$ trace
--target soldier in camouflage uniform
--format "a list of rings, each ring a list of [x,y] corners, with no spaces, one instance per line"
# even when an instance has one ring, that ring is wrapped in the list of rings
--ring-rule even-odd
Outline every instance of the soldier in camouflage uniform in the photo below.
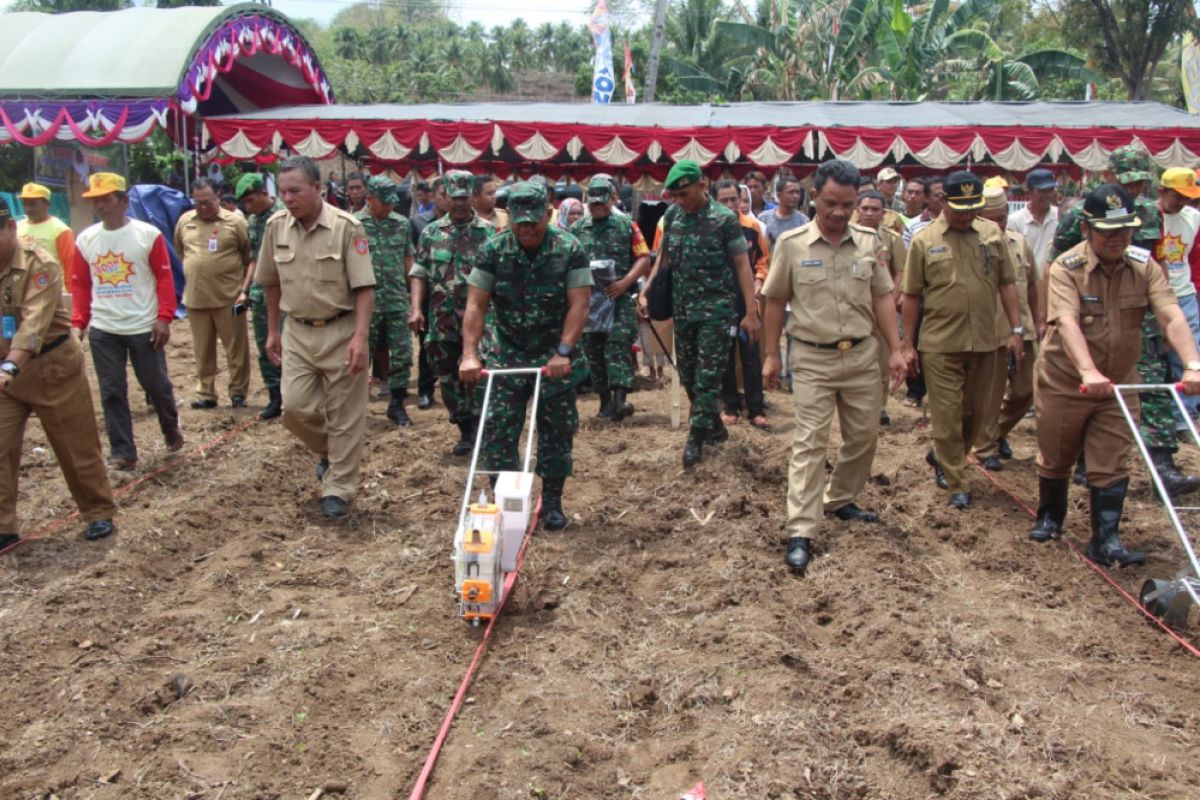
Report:
[[[737,215],[711,198],[698,164],[690,159],[677,162],[668,173],[666,185],[675,202],[665,215],[662,251],[638,303],[644,307],[651,283],[661,271],[670,270],[677,367],[691,403],[689,436],[683,452],[683,466],[692,467],[702,459],[702,445],[724,442],[729,436],[719,416],[719,395],[732,344],[731,327],[739,324],[734,306],[735,292],[741,292],[747,311],[740,324],[751,341],[757,341],[759,325],[752,272],[747,254],[748,248]]]
[[[477,351],[490,302],[494,307],[494,340],[487,360],[496,369],[545,366],[536,416],[538,446],[536,472],[542,479],[542,514],[546,530],[560,530],[568,524],[562,508],[562,493],[566,478],[573,474],[572,443],[578,423],[576,388],[588,373],[587,361],[575,350],[588,315],[592,281],[587,255],[576,238],[549,224],[550,211],[545,187],[523,182],[512,189],[507,203],[512,227],[485,245],[468,279],[468,304],[463,329],[463,354],[459,377],[467,384],[478,384],[482,362]],[[490,417],[484,432],[484,469],[499,471],[519,469],[518,443],[536,378],[531,376],[504,376],[493,381]]]
[[[367,183],[366,205],[354,215],[362,222],[367,237],[376,279],[375,308],[370,327],[369,350],[373,354],[382,337],[389,354],[388,382],[390,390],[387,417],[398,426],[406,427],[412,424],[404,408],[413,357],[411,332],[408,327],[409,309],[407,277],[413,266],[411,227],[408,219],[393,210],[397,199],[396,185],[382,176],[372,176]]]
[[[1173,400],[1164,392],[1141,392],[1139,396],[1141,408],[1140,431],[1170,495],[1175,498],[1200,489],[1200,478],[1179,472],[1173,456],[1178,450],[1173,413]],[[1153,179],[1149,157],[1139,145],[1127,145],[1114,150],[1109,159],[1109,168],[1105,173],[1105,180],[1119,183],[1132,196],[1141,224],[1133,233],[1133,246],[1143,248],[1153,253],[1162,231],[1162,222],[1157,203],[1144,194]],[[1170,383],[1171,379],[1168,349],[1157,321],[1152,312],[1147,310],[1142,323],[1142,351],[1137,366],[1142,383]],[[1081,242],[1082,203],[1077,203],[1062,218],[1055,232],[1052,260]],[[1076,469],[1075,482],[1086,483],[1084,461],[1081,455]]]
[[[251,253],[251,263],[246,274],[252,280],[267,220],[276,212],[284,208],[282,203],[267,193],[263,176],[258,173],[249,173],[239,178],[235,193],[247,213],[248,231]],[[251,307],[253,329],[257,347],[260,372],[269,394],[269,403],[259,415],[264,420],[276,418],[282,414],[282,400],[280,387],[281,375],[280,367],[271,362],[266,352],[266,341],[268,332],[266,299],[263,288],[257,281],[252,281],[246,297]]]
[[[450,421],[460,428],[460,440],[453,448],[454,455],[465,455],[473,449],[483,390],[478,386],[469,389],[459,379],[459,363],[463,352],[462,323],[467,301],[467,278],[473,269],[482,247],[494,234],[493,226],[477,216],[471,204],[474,177],[466,171],[451,171],[444,176],[444,186],[450,201],[450,211],[425,227],[420,236],[415,263],[411,273],[412,309],[410,313],[410,328],[417,332],[425,331],[426,350],[439,376],[442,398],[450,414]],[[427,324],[422,308],[426,295],[429,299],[430,317]]]
[[[602,400],[598,416],[623,420],[635,411],[626,396],[633,386],[633,372],[630,352],[638,334],[638,324],[631,291],[650,268],[649,249],[639,229],[627,215],[613,213],[616,189],[611,178],[597,174],[588,184],[587,198],[590,215],[579,220],[571,229],[581,243],[591,262],[611,260],[614,264],[615,282],[605,287],[595,286],[593,292],[602,292],[615,303],[611,332],[589,332],[584,334],[584,348],[593,378],[593,385]]]

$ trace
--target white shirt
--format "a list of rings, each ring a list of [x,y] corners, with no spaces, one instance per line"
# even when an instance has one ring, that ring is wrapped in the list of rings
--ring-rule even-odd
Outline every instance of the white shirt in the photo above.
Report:
[[[153,225],[129,218],[126,225],[116,230],[106,230],[102,223],[96,223],[82,232],[76,240],[77,250],[87,263],[90,272],[92,296],[90,325],[104,332],[120,335],[133,335],[150,332],[158,318],[159,308],[156,278],[152,271],[150,256],[156,242],[162,235]]]
[[[1037,224],[1027,205],[1010,216],[1006,227],[1026,237],[1034,256],[1037,279],[1041,279],[1050,260],[1052,252],[1054,235],[1058,225],[1059,217],[1058,208],[1051,204],[1041,225]]]
[[[1177,214],[1163,214],[1163,227],[1162,236],[1156,247],[1156,255],[1167,271],[1168,280],[1176,296],[1181,298],[1196,294],[1196,288],[1192,281],[1190,271],[1190,255],[1196,243],[1197,233],[1200,229],[1200,211],[1186,206]]]

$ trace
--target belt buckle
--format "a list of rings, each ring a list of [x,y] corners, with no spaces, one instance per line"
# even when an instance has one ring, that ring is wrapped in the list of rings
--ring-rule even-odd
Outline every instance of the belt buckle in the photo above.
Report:
[[[842,351],[850,350],[853,346],[853,342],[850,340],[841,340],[836,343],[837,350]]]

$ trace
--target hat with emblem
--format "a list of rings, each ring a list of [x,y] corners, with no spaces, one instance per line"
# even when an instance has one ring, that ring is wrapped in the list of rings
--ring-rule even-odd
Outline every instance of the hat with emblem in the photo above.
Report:
[[[1135,228],[1141,226],[1141,221],[1136,212],[1133,200],[1122,186],[1115,184],[1103,184],[1091,192],[1083,199],[1082,218],[1090,227],[1103,231],[1125,228]]]
[[[1124,184],[1152,180],[1150,160],[1144,149],[1140,145],[1131,144],[1117,148],[1111,153],[1108,163],[1110,171],[1115,175],[1117,182]]]
[[[876,180],[880,182],[886,182],[899,179],[901,177],[897,170],[889,166],[881,169],[877,175]]]
[[[985,186],[982,193],[984,200],[984,210],[993,210],[1007,207],[1008,199],[1004,188],[997,186]]]
[[[958,211],[975,210],[984,207],[983,184],[979,177],[970,171],[956,171],[944,180],[945,203],[952,209]]]
[[[51,198],[51,190],[46,186],[36,183],[31,182],[23,185],[20,193],[16,196],[22,200],[39,199],[49,201]]]
[[[236,198],[240,200],[247,194],[254,192],[265,190],[265,182],[263,176],[258,173],[248,173],[241,176],[236,184],[234,193]]]
[[[587,191],[587,201],[589,204],[594,203],[603,203],[613,198],[616,194],[616,190],[613,182],[610,176],[606,175],[595,175],[589,180]]]
[[[1047,169],[1034,169],[1028,173],[1025,180],[1025,184],[1028,189],[1046,190],[1057,188],[1057,182],[1053,173]]]
[[[376,197],[381,203],[395,205],[397,198],[397,192],[395,184],[388,179],[382,176],[375,175],[370,177],[367,182],[367,193]]]
[[[665,185],[667,189],[672,191],[686,188],[702,179],[702,174],[699,164],[692,160],[683,160],[675,163],[668,173]]]
[[[117,192],[126,192],[127,184],[124,177],[115,173],[100,172],[89,175],[89,189],[81,194],[82,198],[97,198]]]
[[[1163,188],[1171,189],[1190,199],[1200,198],[1200,185],[1197,184],[1195,171],[1190,168],[1168,168],[1162,175],[1160,181]]]
[[[513,223],[535,223],[540,221],[545,217],[548,199],[545,187],[540,184],[526,181],[517,184],[512,187],[508,195],[508,212]]]
[[[445,173],[445,187],[448,197],[452,199],[457,198],[469,197],[473,194],[474,188],[474,176],[469,172],[462,170],[453,170]]]

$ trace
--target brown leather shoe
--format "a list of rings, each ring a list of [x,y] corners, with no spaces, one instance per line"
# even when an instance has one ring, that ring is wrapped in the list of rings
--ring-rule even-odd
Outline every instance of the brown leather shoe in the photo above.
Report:
[[[110,457],[107,462],[109,468],[121,471],[131,471],[136,469],[137,461],[135,460],[116,457]]]

